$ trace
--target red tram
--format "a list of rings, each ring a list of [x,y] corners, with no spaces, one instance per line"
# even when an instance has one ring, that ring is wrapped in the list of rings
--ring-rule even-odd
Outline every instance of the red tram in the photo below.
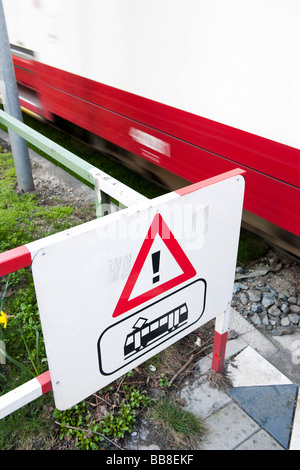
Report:
[[[265,230],[274,233],[281,231],[287,239],[299,244],[300,226],[300,65],[298,58],[300,39],[300,3],[296,0],[190,0],[186,2],[179,0],[85,0],[3,0],[21,102],[25,108],[49,120],[54,120],[58,117],[71,122],[89,131],[94,140],[103,143],[133,167],[142,166],[145,172],[154,174],[173,189],[184,181],[196,182],[237,167],[247,170],[244,210],[244,222],[259,227],[265,223]]]

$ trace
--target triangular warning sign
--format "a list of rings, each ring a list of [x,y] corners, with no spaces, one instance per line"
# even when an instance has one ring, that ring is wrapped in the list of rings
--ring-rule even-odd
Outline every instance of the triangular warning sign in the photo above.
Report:
[[[132,309],[141,305],[147,301],[190,279],[196,275],[196,271],[160,214],[156,214],[149,229],[146,237],[142,245],[115,309],[113,315],[114,318]],[[167,281],[159,285],[154,287],[149,290],[130,299],[131,294],[143,268],[144,264],[153,244],[156,234],[160,237],[178,264],[182,271],[182,273]]]

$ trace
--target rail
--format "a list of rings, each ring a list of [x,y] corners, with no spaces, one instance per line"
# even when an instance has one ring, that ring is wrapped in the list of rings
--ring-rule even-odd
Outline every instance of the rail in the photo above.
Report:
[[[105,215],[109,212],[110,203],[112,198],[116,200],[125,207],[129,207],[134,204],[148,200],[146,197],[97,168],[28,126],[0,109],[0,123],[19,135],[27,141],[45,153],[57,162],[90,184],[94,186],[96,205],[96,213],[98,217]]]

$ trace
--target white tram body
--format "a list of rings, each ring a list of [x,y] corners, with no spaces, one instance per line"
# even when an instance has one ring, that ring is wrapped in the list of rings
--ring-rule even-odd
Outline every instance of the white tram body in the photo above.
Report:
[[[247,170],[244,212],[300,237],[300,62],[298,58],[300,42],[300,0],[150,0],[3,0],[21,102],[24,107],[48,119],[58,116],[75,124],[139,157],[154,169],[163,169],[187,181],[195,182],[237,167]]]

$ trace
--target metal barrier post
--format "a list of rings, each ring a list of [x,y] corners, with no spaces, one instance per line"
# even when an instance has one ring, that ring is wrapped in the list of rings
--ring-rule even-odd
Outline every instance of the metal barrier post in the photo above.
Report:
[[[11,54],[2,1],[0,0],[0,84],[2,89],[3,101],[3,105],[6,112],[20,121],[22,121],[22,116],[18,92]],[[34,191],[34,186],[27,144],[26,141],[17,134],[9,130],[9,134],[15,166],[19,188],[26,192]]]

